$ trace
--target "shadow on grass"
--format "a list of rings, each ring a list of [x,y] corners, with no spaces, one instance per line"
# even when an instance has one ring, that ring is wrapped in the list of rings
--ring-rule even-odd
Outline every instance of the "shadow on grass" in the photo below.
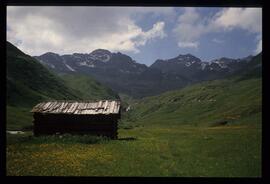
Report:
[[[137,138],[131,137],[127,137],[123,138],[119,138],[116,140],[123,141],[133,141],[137,140]]]
[[[53,143],[72,144],[76,143],[87,144],[103,144],[108,143],[112,140],[108,137],[97,136],[91,135],[74,135],[70,134],[52,135],[37,136],[21,134],[22,135],[12,135],[8,134],[7,138],[7,142],[8,144],[21,143],[41,144],[48,143]],[[137,138],[131,137],[124,137],[116,139],[118,141],[133,141],[137,140]]]
[[[9,144],[18,143],[29,143],[36,144],[53,143],[72,144],[78,143],[85,144],[103,144],[109,142],[110,139],[107,137],[98,136],[90,135],[75,135],[67,134],[63,134],[61,135],[51,135],[37,136],[29,135],[31,136],[19,135],[10,135],[9,134],[7,143]]]
[[[210,124],[209,127],[213,127],[224,126],[228,125],[228,121],[226,120],[219,120],[221,121],[217,121]]]

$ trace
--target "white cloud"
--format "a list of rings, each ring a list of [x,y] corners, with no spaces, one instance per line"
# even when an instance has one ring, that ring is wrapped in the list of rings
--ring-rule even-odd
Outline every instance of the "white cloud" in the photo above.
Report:
[[[147,44],[150,40],[161,39],[167,35],[164,31],[165,23],[161,21],[156,22],[151,29],[144,31],[135,22],[133,18],[139,13],[141,14],[166,15],[172,16],[175,11],[171,8],[159,8],[119,7],[15,7],[7,6],[7,13],[7,39],[13,43],[18,43],[18,40],[21,40],[19,47],[25,52],[32,55],[38,55],[50,51],[60,53],[60,54],[78,52],[84,52],[88,53],[97,48],[102,48],[114,51],[124,51],[139,52],[139,46]]]
[[[215,26],[221,27],[227,30],[231,30],[235,28],[240,28],[246,30],[250,32],[259,33],[261,33],[262,29],[262,9],[260,8],[227,8],[229,9],[225,9],[220,12],[216,14],[216,17],[213,23],[217,25]]]
[[[258,34],[256,35],[261,35],[262,29],[262,8],[225,8],[220,11],[212,16],[206,17],[201,15],[197,12],[196,8],[185,8],[184,13],[179,16],[177,23],[173,30],[174,35],[175,35],[178,42],[178,46],[181,47],[197,48],[199,44],[199,40],[203,35],[211,33],[224,32],[230,31],[234,29],[242,29],[248,32]],[[211,40],[216,43],[221,43],[221,41],[216,39]],[[260,39],[258,42],[258,48],[260,48]]]
[[[156,38],[161,38],[161,39],[167,36],[165,32],[164,33],[164,29],[165,23],[163,22],[158,22],[153,25],[153,28],[148,31],[144,32],[140,30],[137,37],[133,40],[136,46],[145,45],[147,41],[150,41]]]
[[[197,22],[198,21],[200,17],[198,13],[197,13],[195,8],[185,8],[185,13],[179,16],[178,19],[179,22],[182,23],[188,24]]]
[[[197,42],[178,42],[178,46],[181,48],[198,48],[199,43]]]
[[[146,38],[149,39],[151,39],[157,37],[163,38],[166,37],[166,32],[165,34],[164,29],[165,23],[163,22],[158,22],[154,24],[152,29],[147,32],[144,33]]]
[[[203,34],[207,33],[209,28],[207,26],[207,20],[202,18],[200,14],[197,12],[195,8],[185,8],[183,14],[178,17],[177,26],[173,29],[173,33],[174,33],[178,41],[178,46],[180,47],[193,48],[197,48],[199,44],[198,40]]]
[[[254,49],[254,53],[255,55],[260,53],[262,50],[262,39],[261,35],[258,35],[256,39],[257,39],[257,45],[255,51]]]
[[[26,7],[17,7],[7,6],[7,39],[18,46],[25,52],[32,55],[38,55],[48,51],[56,52],[60,54],[78,52],[84,52],[88,53],[97,48],[102,48],[114,51],[127,51],[136,53],[140,52],[140,47],[154,40],[166,38],[165,27],[165,22],[169,21],[173,22],[177,18],[175,25],[172,32],[176,39],[179,47],[184,48],[198,48],[200,44],[199,39],[203,36],[210,33],[228,32],[234,29],[242,29],[250,33],[258,35],[258,39],[255,40],[257,45],[253,52],[261,51],[262,17],[262,8],[225,8],[211,16],[206,16],[198,12],[196,8],[184,8],[184,13],[177,17],[175,9],[171,7]],[[136,23],[145,18],[145,17],[157,20],[150,29],[144,30]],[[216,43],[221,41],[214,38],[212,41]]]

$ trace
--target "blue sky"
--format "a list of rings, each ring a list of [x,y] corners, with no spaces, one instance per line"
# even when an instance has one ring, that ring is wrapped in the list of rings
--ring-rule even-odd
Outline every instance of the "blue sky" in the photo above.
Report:
[[[181,54],[191,53],[204,61],[208,61],[222,57],[239,58],[256,54],[262,50],[262,12],[261,8],[212,8],[158,7],[37,7],[7,7],[7,39],[29,55],[40,55],[46,52],[55,52],[61,54],[70,54],[75,52],[88,53],[99,48],[107,49],[113,52],[121,52],[130,56],[139,63],[150,65],[157,59],[167,59],[175,57]]]

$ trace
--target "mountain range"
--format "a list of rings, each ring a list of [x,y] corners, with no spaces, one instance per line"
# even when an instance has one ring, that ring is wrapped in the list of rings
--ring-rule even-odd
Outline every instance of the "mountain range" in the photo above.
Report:
[[[183,102],[181,94],[178,98],[179,89],[191,84],[206,80],[213,80],[213,84],[219,84],[221,80],[214,80],[221,78],[230,81],[226,86],[235,86],[231,90],[239,91],[231,95],[235,99],[239,98],[250,103],[245,110],[257,108],[251,100],[253,99],[251,90],[257,88],[261,80],[262,68],[261,54],[240,59],[221,58],[210,62],[203,62],[198,58],[189,54],[183,55],[167,60],[157,60],[154,64],[149,67],[145,65],[137,63],[129,56],[119,53],[112,53],[108,51],[99,49],[90,54],[77,54],[60,56],[54,53],[47,53],[39,57],[34,58],[24,53],[7,41],[7,44],[7,119],[7,128],[16,130],[20,127],[26,127],[31,125],[32,117],[29,111],[33,105],[45,100],[86,100],[109,99],[119,99],[119,94],[123,102],[123,106],[136,105],[131,108],[132,112],[137,108],[136,104],[140,102],[138,114],[136,112],[131,115],[131,119],[148,116],[161,106],[168,107],[164,115],[169,112],[172,104],[177,106]],[[193,97],[190,92],[186,92],[187,101],[194,102],[191,100],[198,99],[199,103],[204,92],[202,91],[207,83],[200,83],[201,87],[193,90],[195,96]],[[137,100],[131,97],[142,97],[160,93],[162,94]],[[235,101],[226,102],[226,94],[220,104],[230,103]],[[235,105],[240,109],[243,109],[243,103]],[[114,90],[101,83],[106,83],[111,85]],[[148,104],[146,109],[147,99],[154,99]],[[240,93],[248,93],[242,97]],[[162,105],[157,102],[166,101]],[[208,89],[216,88],[210,85]],[[227,105],[229,110],[233,105]],[[213,92],[219,93],[219,89]],[[145,112],[139,112],[145,108]],[[253,81],[248,88],[250,81]],[[222,93],[228,90],[225,88]],[[164,91],[169,91],[166,93],[161,93]],[[174,88],[178,91],[173,92]]]
[[[55,53],[49,52],[39,56],[34,56],[38,61],[53,71],[59,74],[67,73],[72,74],[85,74],[93,77],[100,82],[108,86],[119,93],[126,94],[136,98],[160,94],[166,91],[180,89],[188,85],[204,81],[219,79],[236,75],[240,73],[244,73],[257,68],[257,73],[260,74],[261,68],[261,53],[256,56],[248,56],[243,58],[237,59],[228,58],[224,57],[206,62],[190,54],[181,54],[173,58],[165,60],[158,59],[149,67],[143,64],[138,63],[129,56],[121,53],[120,52],[114,53],[104,49],[98,49],[88,54],[76,53],[72,54],[60,55]]]

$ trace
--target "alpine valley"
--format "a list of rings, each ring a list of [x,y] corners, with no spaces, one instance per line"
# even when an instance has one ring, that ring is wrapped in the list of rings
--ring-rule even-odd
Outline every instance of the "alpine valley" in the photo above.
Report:
[[[247,178],[251,180],[262,178],[262,165],[263,139],[262,132],[266,130],[262,115],[263,68],[267,59],[262,60],[267,50],[263,46],[262,6],[259,2],[255,7],[248,7],[246,1],[243,7],[173,7],[167,3],[166,7],[150,6],[75,6],[7,6],[5,51],[6,77],[6,107],[2,130],[6,133],[4,139],[5,175],[10,176],[127,177],[152,177],[195,178],[226,178],[230,179]]]
[[[87,54],[60,55],[55,53],[49,53],[33,57],[24,53],[7,41],[6,60],[7,66],[6,127],[7,131],[6,164],[7,175],[12,176],[111,176],[190,177],[261,177],[262,121],[262,54],[238,59],[222,58],[206,62],[190,54],[181,54],[174,58],[166,60],[156,60],[150,67],[138,63],[128,56],[120,53],[112,53],[107,50],[99,49]],[[87,134],[83,135],[59,134],[44,136],[33,136],[33,114],[29,111],[39,102],[55,100],[93,101],[105,99],[116,99],[121,101],[121,118],[118,123],[118,140],[112,140]],[[56,119],[50,123],[59,123]]]

